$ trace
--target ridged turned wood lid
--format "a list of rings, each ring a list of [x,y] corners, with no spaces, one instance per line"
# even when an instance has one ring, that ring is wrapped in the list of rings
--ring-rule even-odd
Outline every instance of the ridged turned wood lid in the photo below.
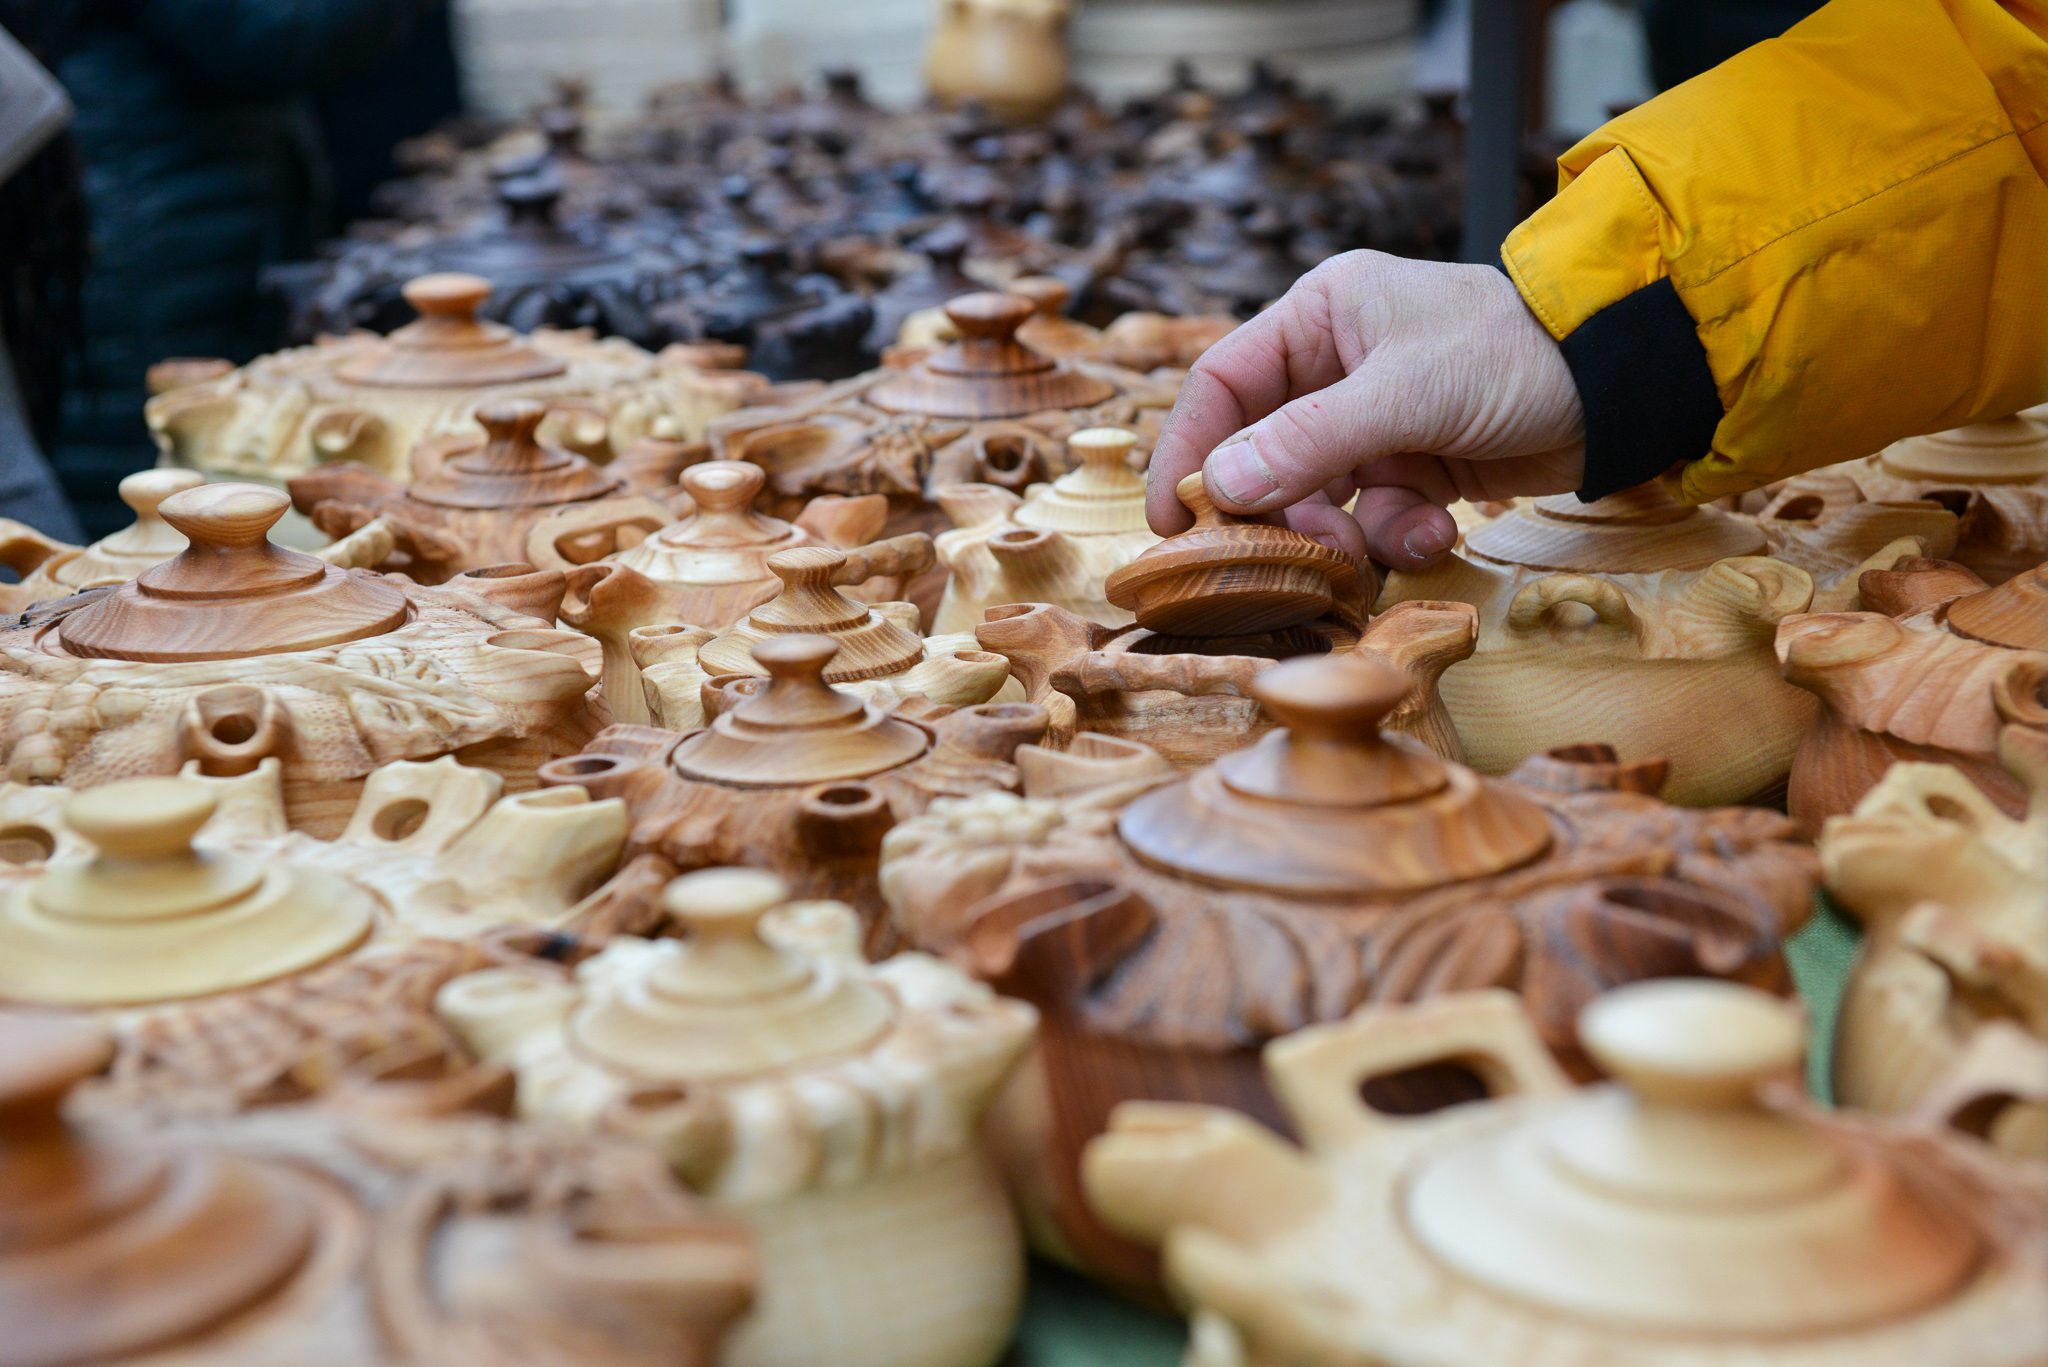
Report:
[[[539,441],[536,433],[548,410],[542,403],[529,399],[508,399],[478,407],[475,418],[486,431],[486,442],[480,447],[457,452],[414,480],[406,493],[412,500],[442,507],[485,510],[551,506],[593,499],[621,491],[624,483],[580,455]]]
[[[75,796],[66,809],[66,822],[99,850],[92,861],[55,867],[0,900],[0,1000],[55,1006],[116,1006],[206,995],[267,982],[324,962],[362,942],[374,926],[375,902],[370,893],[333,874],[223,852],[195,850],[191,841],[215,810],[216,797],[202,784],[178,778],[146,778],[104,785]]]
[[[266,534],[291,506],[287,494],[262,485],[223,483],[188,489],[164,499],[157,510],[164,521],[190,541],[186,549],[94,602],[62,616],[57,629],[63,648],[77,656],[166,663],[237,658],[316,648],[388,633],[404,625],[410,616],[410,602],[397,584],[364,570],[345,570],[270,542]]]
[[[2048,478],[2048,425],[2021,414],[2001,419],[1903,440],[1881,452],[1877,461],[1886,472],[1901,479],[1929,481],[1953,480],[1971,484],[2025,484]]]
[[[198,471],[178,468],[155,468],[130,474],[121,480],[117,492],[135,513],[137,521],[95,543],[54,569],[51,577],[73,589],[124,582],[180,553],[188,544],[186,538],[162,519],[158,509],[165,498],[206,483]]]
[[[848,558],[844,552],[830,547],[804,546],[772,554],[766,567],[783,582],[782,593],[700,648],[697,659],[708,674],[755,673],[754,657],[761,644],[790,634],[807,633],[831,637],[839,648],[824,682],[835,684],[892,676],[924,660],[924,641],[873,608],[844,596],[833,584],[835,574]]]
[[[1012,516],[1021,526],[1083,536],[1147,531],[1144,477],[1130,467],[1126,458],[1138,441],[1135,433],[1125,428],[1095,427],[1076,432],[1067,439],[1068,450],[1079,459],[1079,464],[1047,485],[1036,488]]]
[[[570,1016],[567,1032],[579,1053],[648,1081],[705,1082],[751,1077],[860,1052],[875,1043],[895,1022],[895,1000],[857,967],[808,956],[763,939],[760,923],[766,914],[789,900],[788,887],[773,873],[747,868],[715,868],[686,875],[668,884],[662,904],[684,929],[684,938],[655,941],[617,979],[596,978],[589,999]]]
[[[961,338],[864,391],[865,402],[887,411],[946,418],[978,420],[1017,417],[1041,411],[1089,407],[1113,398],[1115,386],[1030,349],[1015,338],[1018,328],[1034,313],[1031,302],[1015,295],[983,292],[956,297],[943,306]]]
[[[1876,1144],[1848,1143],[1799,1117],[1760,1104],[1758,1086],[1774,1080],[1792,1083],[1805,1025],[1793,1006],[1753,988],[1711,979],[1666,979],[1623,986],[1594,1001],[1580,1017],[1579,1041],[1618,1084],[1590,1088],[1523,1121],[1424,1160],[1404,1189],[1409,1224],[1424,1247],[1463,1275],[1528,1303],[1594,1322],[1646,1330],[1750,1337],[1816,1335],[1883,1323],[1926,1309],[1960,1289],[1984,1253],[1973,1225],[1933,1192],[1914,1186]]]
[[[1543,570],[1614,574],[1703,569],[1725,558],[1766,554],[1765,536],[1754,522],[1715,509],[1679,504],[1653,482],[1589,503],[1580,503],[1574,494],[1545,497],[1468,531],[1464,545],[1469,552],[1500,563]]]
[[[567,362],[534,349],[509,327],[476,319],[476,312],[489,298],[493,285],[482,277],[458,273],[439,273],[418,277],[403,286],[403,297],[421,314],[417,320],[394,331],[383,344],[337,368],[335,377],[346,383],[369,387],[400,388],[465,389],[538,380],[566,374]]]
[[[764,485],[766,473],[762,467],[746,461],[714,460],[686,467],[679,482],[695,503],[695,513],[665,527],[616,556],[618,562],[659,581],[699,583],[736,582],[764,578],[767,555],[808,544],[810,535],[792,524],[754,510],[752,505]]]
[[[2016,576],[2005,583],[1964,596],[1950,603],[1944,614],[1949,629],[1968,638],[2011,649],[2048,651],[2048,564]]]
[[[114,1049],[106,1030],[82,1017],[0,1012],[0,1326],[0,1361],[25,1367],[57,1367],[174,1353],[186,1338],[256,1304],[284,1283],[313,1245],[316,1224],[311,1203],[288,1171],[232,1154],[185,1151],[149,1152],[91,1144],[68,1126],[61,1111],[68,1091],[105,1067]]]
[[[1502,872],[1528,862],[1548,850],[1553,836],[1545,810],[1509,784],[1482,778],[1403,735],[1381,733],[1378,723],[1406,697],[1412,685],[1401,672],[1373,656],[1300,657],[1257,674],[1251,692],[1283,728],[1176,784],[1144,795],[1125,808],[1117,826],[1125,843],[1147,863],[1202,881],[1307,897],[1407,893]]]
[[[753,648],[749,671],[764,670],[771,681],[766,688],[716,717],[709,727],[683,740],[672,753],[671,764],[682,775],[746,787],[787,787],[868,777],[916,760],[930,747],[927,732],[856,696],[830,688],[825,675],[840,643],[827,636],[799,634],[773,637]]]
[[[1251,521],[1218,510],[1208,496],[1202,473],[1196,470],[1176,484],[1176,497],[1197,517],[1193,529],[1165,540],[1106,576],[1105,595],[1112,604],[1134,614],[1139,626],[1167,635],[1201,637],[1251,635],[1296,626],[1322,616],[1358,579],[1353,559],[1298,532]]]

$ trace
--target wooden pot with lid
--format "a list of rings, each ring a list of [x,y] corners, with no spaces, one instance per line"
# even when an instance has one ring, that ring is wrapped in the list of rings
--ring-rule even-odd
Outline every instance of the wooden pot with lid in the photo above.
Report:
[[[848,906],[830,902],[791,903],[783,880],[754,868],[710,868],[674,880],[661,899],[681,938],[615,937],[595,952],[573,951],[573,972],[541,958],[455,979],[438,992],[437,1009],[482,1060],[517,1072],[519,1115],[561,1129],[622,1131],[649,1142],[699,1194],[746,1219],[761,1247],[761,1295],[720,1358],[729,1367],[987,1367],[1005,1351],[1022,1297],[1022,1248],[1014,1217],[978,1134],[981,1116],[1030,1040],[1034,1012],[919,954],[869,966],[860,955],[861,923]]]
[[[1517,990],[1551,1051],[1585,1076],[1594,1071],[1571,1035],[1576,1009],[1606,986],[1645,977],[1705,973],[1787,990],[1778,942],[1810,912],[1815,862],[1784,817],[1753,809],[1686,810],[1656,800],[1662,766],[1621,763],[1606,746],[1556,753],[1507,780],[1485,778],[1380,725],[1412,689],[1399,669],[1365,654],[1284,661],[1255,676],[1248,689],[1284,727],[1188,776],[1135,743],[1084,733],[1066,753],[1022,747],[1023,793],[992,793],[935,807],[889,833],[880,873],[894,928],[906,943],[947,956],[1042,1011],[1041,1056],[1000,1110],[1012,1174],[1039,1246],[1127,1289],[1150,1284],[1151,1256],[1100,1228],[1078,1198],[1078,1151],[1120,1100],[1209,1101],[1285,1124],[1258,1070],[1256,1049],[1267,1040],[1342,1015],[1363,1001],[1406,1001],[1479,986]],[[1454,1069],[1404,1079],[1392,1096],[1401,1105],[1440,1104],[1472,1095]]]
[[[1088,1195],[1110,1225],[1162,1248],[1167,1279],[1195,1309],[1195,1361],[1218,1367],[1314,1362],[1637,1364],[1644,1367],[1738,1358],[1765,1367],[1897,1367],[1938,1361],[1962,1367],[2013,1367],[2048,1354],[2048,1225],[2031,1182],[1969,1139],[1821,1115],[1778,1100],[1800,1058],[1802,1021],[1792,1006],[1738,984],[1674,979],[1619,988],[1585,1007],[1576,1034],[1615,1082],[1574,1089],[1557,1069],[1510,996],[1468,993],[1409,1007],[1375,1007],[1273,1044],[1265,1065],[1302,1148],[1226,1110],[1136,1103],[1121,1109],[1084,1164]],[[1370,1101],[1375,1078],[1453,1061],[1485,1081],[1489,1099],[1424,1115],[1390,1115]]]
[[[435,1109],[392,1113],[380,1093],[419,1084],[358,1088],[352,1105],[160,1124],[118,1107],[88,1104],[113,1042],[90,1022],[53,1015],[0,1014],[0,1183],[10,1218],[0,1229],[0,1322],[7,1324],[6,1362],[134,1367],[173,1360],[196,1367],[311,1361],[342,1367],[395,1367],[422,1362],[709,1367],[726,1326],[744,1309],[753,1286],[753,1253],[744,1229],[692,1202],[627,1146],[528,1134],[485,1114],[452,1111],[454,1099],[484,1100],[496,1078],[452,1078]]]
[[[367,774],[383,762],[459,753],[466,762],[494,769],[515,787],[528,786],[539,762],[574,750],[603,724],[591,694],[601,666],[595,642],[493,602],[488,581],[452,593],[335,565],[270,543],[266,533],[290,505],[283,492],[257,485],[215,483],[164,498],[158,514],[191,544],[127,583],[45,603],[0,634],[0,718],[8,778],[81,787],[138,774],[170,774],[192,761],[206,774],[244,774],[271,756],[279,760],[292,823],[321,835],[338,831]]]

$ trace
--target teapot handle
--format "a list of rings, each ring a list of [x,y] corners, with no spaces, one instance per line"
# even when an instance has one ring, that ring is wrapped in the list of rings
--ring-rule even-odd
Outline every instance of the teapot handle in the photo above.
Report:
[[[77,549],[46,536],[33,528],[12,519],[0,518],[0,564],[15,570],[24,579],[53,558]]]
[[[1360,1089],[1372,1077],[1434,1063],[1456,1062],[1474,1069],[1493,1095],[1555,1093],[1570,1089],[1570,1080],[1546,1048],[1516,995],[1501,988],[1442,996],[1411,1005],[1366,1007],[1340,1022],[1309,1028],[1268,1044],[1264,1057],[1272,1088],[1310,1149],[1322,1152],[1353,1147],[1417,1121],[1383,1114],[1366,1105]]]
[[[1567,603],[1579,604],[1592,610],[1602,625],[1634,632],[1639,624],[1622,591],[1610,582],[1591,576],[1571,574],[1550,575],[1526,585],[1516,593],[1508,608],[1507,625],[1516,633],[1526,635],[1539,629],[1555,608]]]
[[[831,584],[841,587],[854,587],[878,577],[912,578],[931,569],[936,559],[932,538],[924,532],[913,532],[874,542],[845,551],[845,560],[831,574]]]
[[[1250,685],[1256,675],[1275,662],[1250,656],[1149,655],[1090,650],[1051,672],[1050,688],[1077,698],[1111,692],[1170,691],[1191,697],[1219,695],[1250,696]]]
[[[528,534],[526,560],[538,569],[567,571],[616,553],[620,548],[618,533],[627,529],[640,529],[644,538],[677,521],[665,507],[651,499],[638,495],[624,498],[613,498],[561,508],[541,519]]]

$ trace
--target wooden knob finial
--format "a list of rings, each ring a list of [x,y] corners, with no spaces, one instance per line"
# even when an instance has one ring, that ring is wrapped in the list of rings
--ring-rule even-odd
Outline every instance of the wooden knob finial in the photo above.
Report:
[[[493,290],[492,282],[482,277],[462,272],[438,272],[414,278],[402,287],[402,296],[424,317],[449,317],[470,320],[489,298]]]

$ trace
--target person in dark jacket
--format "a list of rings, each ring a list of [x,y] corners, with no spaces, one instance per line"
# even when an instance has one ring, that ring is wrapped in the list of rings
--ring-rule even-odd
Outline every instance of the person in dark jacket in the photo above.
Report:
[[[147,366],[174,356],[223,356],[240,363],[269,348],[277,329],[257,286],[263,266],[308,256],[326,230],[327,175],[312,104],[315,93],[339,84],[405,43],[415,25],[444,0],[29,0],[55,71],[78,107],[72,131],[82,163],[93,251],[83,290],[85,344],[70,382],[54,462],[89,536],[100,534],[128,520],[113,491],[120,477],[155,460],[141,415]]]

